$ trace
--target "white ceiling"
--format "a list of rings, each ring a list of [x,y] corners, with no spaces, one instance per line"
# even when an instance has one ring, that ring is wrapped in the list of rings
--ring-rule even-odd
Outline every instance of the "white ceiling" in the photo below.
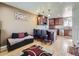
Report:
[[[70,9],[71,11],[72,3],[68,2],[3,2],[6,4],[19,8],[23,10],[28,11],[32,13],[37,14],[39,13],[44,15],[47,16],[48,16],[49,13],[50,15],[50,17],[61,17],[63,15],[64,11],[64,10],[66,7],[70,7]],[[48,12],[48,9],[50,9],[50,12]],[[44,10],[44,14],[43,12]]]

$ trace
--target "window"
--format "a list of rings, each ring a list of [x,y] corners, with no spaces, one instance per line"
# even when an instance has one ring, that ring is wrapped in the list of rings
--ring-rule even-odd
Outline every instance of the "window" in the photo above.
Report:
[[[66,6],[64,10],[63,17],[65,17],[64,20],[64,26],[72,27],[72,6]]]
[[[66,17],[68,18],[64,18],[64,26],[72,27],[72,17]]]

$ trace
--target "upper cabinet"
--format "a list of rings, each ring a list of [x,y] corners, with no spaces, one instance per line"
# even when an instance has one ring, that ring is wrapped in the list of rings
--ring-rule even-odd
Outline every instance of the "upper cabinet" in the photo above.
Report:
[[[63,18],[52,18],[50,19],[49,20],[49,29],[52,29],[56,27],[54,26],[63,25],[64,21],[63,23]]]
[[[63,25],[63,18],[54,18],[55,25]]]
[[[49,20],[49,29],[53,29],[54,27],[54,19],[52,18],[50,19]]]
[[[37,18],[37,25],[47,25],[47,17],[42,15],[38,15]]]

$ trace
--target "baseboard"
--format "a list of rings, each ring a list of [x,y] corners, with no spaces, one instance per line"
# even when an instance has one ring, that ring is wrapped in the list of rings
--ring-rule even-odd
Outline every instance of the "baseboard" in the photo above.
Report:
[[[7,45],[1,47],[1,51],[3,51],[7,50]]]

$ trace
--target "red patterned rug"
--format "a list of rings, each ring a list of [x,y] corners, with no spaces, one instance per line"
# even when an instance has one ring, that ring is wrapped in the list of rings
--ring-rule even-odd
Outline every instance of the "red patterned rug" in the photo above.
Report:
[[[31,47],[24,50],[23,51],[24,55],[23,53],[22,56],[52,56],[52,54],[47,52],[41,49],[44,47],[34,45],[32,46]]]

